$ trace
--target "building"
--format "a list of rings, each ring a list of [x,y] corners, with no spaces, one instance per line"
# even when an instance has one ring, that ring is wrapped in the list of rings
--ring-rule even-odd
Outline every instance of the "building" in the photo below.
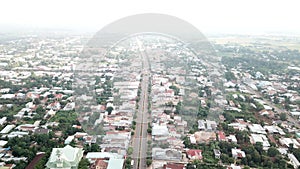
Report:
[[[216,140],[217,136],[216,138],[216,134],[215,132],[199,131],[200,132],[195,132],[194,134],[195,138],[198,143],[208,143],[210,141]]]
[[[74,148],[68,145],[63,148],[53,148],[52,152],[47,163],[46,164],[47,169],[77,169],[79,163],[83,155],[83,149],[81,148]]]
[[[257,143],[258,142],[262,143],[262,144],[265,149],[269,149],[266,147],[270,147],[270,143],[268,141],[268,137],[267,139],[266,135],[260,134],[251,134],[250,138],[250,142],[253,144]]]
[[[241,167],[239,166],[237,166],[233,164],[232,164],[226,168],[229,169],[241,169]]]
[[[296,157],[292,154],[288,154],[288,159],[289,157],[291,164],[295,167],[293,168],[298,168],[300,165],[300,163]]]
[[[124,163],[124,159],[120,159],[110,158],[108,162],[108,164],[107,169],[123,169]]]
[[[9,141],[1,140],[0,141],[0,148],[4,147],[8,142]]]
[[[91,163],[95,162],[98,159],[108,159],[112,158],[121,159],[124,157],[121,155],[116,153],[104,152],[88,152],[86,156],[86,157]]]
[[[164,164],[163,169],[185,169],[185,168],[184,164],[176,163],[166,163],[168,164]]]
[[[90,167],[90,169],[106,169],[107,168],[108,162],[104,161],[106,160],[97,159]]]
[[[69,136],[65,139],[64,144],[69,144],[74,140],[75,136],[73,135],[71,136]]]
[[[300,146],[300,144],[296,139],[292,138],[279,138],[279,143],[283,146],[288,147],[292,144],[294,148],[299,148]]]
[[[202,150],[192,149],[188,150],[187,149],[186,153],[189,159],[194,160],[201,160],[202,158]]]
[[[218,140],[221,141],[226,141],[226,137],[224,132],[220,131],[218,133]]]
[[[264,128],[259,124],[249,124],[248,126],[249,130],[253,133],[262,134],[267,134]]]
[[[226,137],[226,138],[228,142],[237,143],[237,139],[235,135],[230,135]]]
[[[245,152],[240,149],[233,148],[232,151],[232,157],[236,159],[239,158],[245,158],[246,156]]]
[[[220,159],[221,155],[221,151],[217,149],[213,149],[214,154],[216,159]]]
[[[1,134],[6,134],[10,132],[14,127],[15,129],[15,125],[7,125],[5,128],[0,131]]]
[[[178,162],[182,160],[182,152],[175,149],[167,149],[157,148],[153,148],[152,151],[152,158],[155,160],[161,160],[174,161],[178,161]]]

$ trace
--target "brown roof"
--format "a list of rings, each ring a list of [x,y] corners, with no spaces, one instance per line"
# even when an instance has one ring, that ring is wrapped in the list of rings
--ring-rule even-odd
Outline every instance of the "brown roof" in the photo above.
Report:
[[[97,168],[102,169],[106,169],[108,165],[108,163],[101,159],[97,159],[94,163],[90,168],[91,169],[96,169]]]
[[[170,163],[166,164],[163,166],[163,169],[184,169],[184,164]]]
[[[27,169],[34,169],[35,165],[46,155],[43,153],[36,155],[32,161],[30,162],[26,168]]]
[[[40,129],[36,129],[34,132],[34,133],[39,134],[48,134],[49,133],[49,129],[38,128]]]

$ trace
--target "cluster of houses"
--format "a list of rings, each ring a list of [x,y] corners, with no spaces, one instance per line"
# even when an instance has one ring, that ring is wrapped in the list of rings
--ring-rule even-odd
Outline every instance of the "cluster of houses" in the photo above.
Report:
[[[151,48],[159,50],[149,51],[151,59],[151,87],[151,138],[152,168],[175,169],[184,169],[187,162],[195,160],[203,160],[203,150],[195,149],[185,149],[182,138],[188,131],[188,124],[184,117],[175,113],[177,105],[182,103],[188,88],[182,87],[196,81],[197,88],[209,87],[215,97],[211,101],[207,100],[208,93],[203,90],[201,96],[196,93],[190,93],[188,99],[199,99],[201,107],[207,107],[209,102],[212,101],[227,111],[233,111],[243,114],[242,106],[238,101],[246,102],[249,98],[254,101],[248,104],[254,109],[258,109],[258,103],[264,108],[255,114],[271,120],[259,125],[243,119],[236,119],[228,124],[232,129],[249,132],[250,144],[262,143],[263,149],[267,150],[273,144],[277,145],[279,152],[287,157],[296,168],[300,166],[298,159],[292,154],[288,153],[288,147],[300,148],[300,131],[290,122],[276,120],[277,111],[262,97],[267,97],[272,103],[290,108],[287,112],[297,120],[300,116],[300,109],[296,102],[300,100],[299,93],[293,88],[299,88],[299,76],[294,75],[287,81],[283,76],[271,75],[267,78],[261,72],[257,72],[253,75],[238,69],[230,69],[232,73],[242,81],[236,80],[225,82],[224,86],[226,93],[232,93],[230,99],[225,99],[220,95],[221,91],[213,87],[213,81],[204,73],[209,71],[197,63],[201,62],[198,58],[192,57],[192,53],[181,49],[179,44],[165,44],[161,42],[152,44]],[[93,122],[93,126],[102,125],[103,135],[96,136],[83,132],[77,132],[64,140],[65,148],[53,148],[45,167],[52,169],[57,168],[77,168],[81,159],[86,158],[90,161],[92,169],[124,169],[125,158],[132,141],[133,122],[135,118],[141,77],[141,64],[134,54],[125,58],[120,56],[119,60],[114,59],[128,49],[122,48],[115,48],[116,52],[110,52],[111,57],[105,58],[104,63],[99,63],[102,74],[99,83],[104,84],[108,79],[113,80],[112,95],[105,100],[105,104],[94,107],[99,116]],[[26,161],[26,157],[14,157],[9,148],[4,148],[7,143],[6,138],[21,137],[32,134],[46,134],[50,132],[49,126],[57,126],[60,122],[48,122],[42,125],[40,120],[46,120],[54,116],[59,111],[70,111],[75,109],[74,91],[52,86],[21,90],[15,93],[10,87],[0,88],[0,99],[11,100],[29,100],[13,117],[12,123],[7,123],[8,117],[0,118],[1,131],[0,146],[0,167],[13,168],[13,165],[4,163],[8,161]],[[23,42],[10,42],[7,50],[0,51],[0,79],[18,85],[24,85],[24,81],[32,76],[40,77],[49,76],[62,84],[67,81],[73,82],[73,73],[68,72],[74,70],[74,62],[70,56],[77,56],[82,47],[78,41],[78,37],[37,41],[30,42],[33,49],[15,49],[16,44],[22,47]],[[208,143],[215,140],[227,142],[239,143],[235,134],[226,135],[224,131],[218,129],[218,122],[210,119],[197,119],[197,130],[193,133],[187,135],[191,144]],[[74,142],[81,142],[85,144],[99,144],[102,152],[88,152],[84,158],[83,148],[70,146]],[[31,119],[37,115],[37,110],[41,105],[46,111],[42,119],[36,120],[30,124],[22,124],[16,123],[26,119]],[[231,148],[232,158],[238,159],[245,158],[247,154],[239,148]],[[88,121],[92,113],[87,113],[77,119],[81,122]],[[181,66],[182,62],[189,62],[191,70],[187,71]],[[0,104],[0,109],[12,108],[15,104]],[[96,94],[100,95],[106,92],[103,88],[96,88]],[[215,158],[221,158],[220,150],[214,149]],[[130,52],[137,50],[137,46],[131,44]],[[227,167],[237,169],[242,167],[233,164]],[[1,70],[13,65],[17,65],[11,70]],[[173,61],[178,62],[178,66],[168,65]],[[160,51],[165,50],[172,53],[169,55]],[[73,128],[81,128],[81,126],[74,125]],[[224,117],[220,116],[220,121],[224,121]],[[67,72],[52,71],[57,69]],[[52,50],[55,45],[57,50]],[[288,137],[291,133],[294,137]]]
[[[291,86],[297,86],[294,80],[280,82],[286,77],[282,77],[272,74],[268,80],[260,80],[265,79],[260,72],[256,73],[258,77],[253,77],[248,73],[244,73],[239,70],[231,69],[231,72],[237,77],[242,78],[242,83],[239,81],[229,81],[224,83],[225,91],[231,93],[224,110],[233,111],[240,113],[244,113],[240,104],[239,101],[244,102],[247,100],[251,108],[255,110],[259,109],[256,105],[260,105],[262,110],[254,112],[258,118],[262,118],[265,120],[263,124],[257,124],[241,119],[235,119],[235,121],[228,124],[228,126],[232,127],[236,130],[247,131],[251,134],[248,135],[252,144],[261,143],[264,150],[268,150],[271,144],[276,144],[278,150],[282,155],[287,157],[295,168],[298,168],[300,164],[298,160],[293,154],[289,154],[287,150],[290,146],[297,148],[299,147],[299,138],[297,134],[299,131],[296,124],[280,119],[278,114],[287,112],[292,118],[298,116],[299,107],[294,102],[299,99],[299,94],[295,91],[291,90]],[[238,142],[234,135],[225,135],[221,132],[217,133],[219,141]],[[283,112],[278,112],[279,109],[273,106],[276,104],[285,106],[287,103],[291,110],[280,110]],[[242,159],[245,153],[241,152]],[[271,102],[268,101],[264,98],[268,98]],[[225,120],[220,118],[221,122]]]
[[[187,122],[183,119],[182,115],[173,113],[176,109],[176,105],[183,101],[184,89],[178,82],[176,78],[170,78],[170,76],[159,74],[155,74],[152,77],[151,97],[152,99],[151,111],[152,121],[151,127],[152,125],[152,157],[153,161],[152,168],[184,168],[185,166],[182,162],[186,162],[194,160],[202,160],[202,150],[194,149],[185,149],[182,138],[188,131],[188,126]],[[199,120],[198,124],[199,131],[195,133],[190,137],[192,142],[196,143],[196,140],[200,142],[204,137],[212,139],[210,136],[215,137],[209,133],[216,131],[217,124],[215,121],[205,120]],[[170,86],[176,86],[179,92],[175,94],[175,90],[171,89]]]

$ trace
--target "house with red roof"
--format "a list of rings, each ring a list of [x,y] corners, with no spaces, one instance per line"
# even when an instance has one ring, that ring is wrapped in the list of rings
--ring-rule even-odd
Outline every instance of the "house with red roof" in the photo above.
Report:
[[[189,159],[194,160],[201,160],[202,158],[202,150],[196,149],[189,149],[191,150],[187,150],[186,153]]]
[[[246,156],[245,152],[240,149],[234,148],[232,148],[232,157],[236,159],[239,158],[245,158]]]
[[[224,132],[222,131],[218,131],[218,140],[221,141],[226,141],[226,137]]]
[[[109,163],[104,160],[102,159],[97,159],[91,166],[90,168],[93,169],[107,169],[108,164]]]
[[[166,163],[168,164],[164,164],[163,169],[185,169],[185,168],[184,164],[172,163]]]

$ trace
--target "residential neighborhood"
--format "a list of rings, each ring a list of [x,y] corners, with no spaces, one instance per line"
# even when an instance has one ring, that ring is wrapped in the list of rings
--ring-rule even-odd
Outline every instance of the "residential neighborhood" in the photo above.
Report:
[[[274,43],[271,37],[256,37],[250,40],[243,36],[223,37],[211,37],[211,45],[222,58],[217,64],[209,62],[209,53],[196,54],[186,44],[167,37],[155,35],[142,35],[124,40],[112,48],[103,56],[94,55],[90,58],[82,56],[87,37],[76,35],[56,35],[50,36],[34,35],[21,38],[2,40],[0,44],[0,168],[33,169],[79,168],[104,169],[131,169],[143,162],[148,169],[189,169],[205,167],[216,168],[298,168],[300,164],[300,75],[299,50],[293,50],[283,46],[275,46],[271,50],[267,43]],[[96,64],[87,69],[81,70],[86,59]],[[263,38],[265,42],[260,43],[254,39]],[[135,145],[139,145],[141,152],[137,152]],[[244,43],[238,43],[238,39],[243,39]],[[146,85],[145,77],[150,77]],[[145,58],[150,66],[146,66]],[[93,58],[98,58],[97,62]]]

